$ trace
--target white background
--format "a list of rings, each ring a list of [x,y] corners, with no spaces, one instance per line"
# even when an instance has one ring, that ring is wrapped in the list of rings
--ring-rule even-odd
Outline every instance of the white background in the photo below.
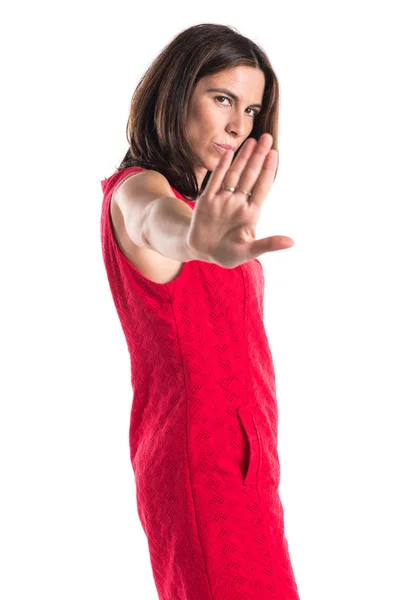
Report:
[[[263,209],[256,237],[279,234],[294,238],[294,248],[261,256],[265,277],[265,325],[275,363],[279,410],[280,488],[291,558],[302,600],[400,600],[399,553],[399,329],[399,41],[394,2],[275,2],[158,4],[116,1],[110,2],[15,2],[1,17],[2,92],[1,97],[1,340],[2,360],[0,434],[1,472],[0,542],[1,560],[0,596],[6,600],[38,598],[45,600],[157,600],[146,540],[137,515],[134,477],[129,458],[128,433],[131,397],[129,355],[108,285],[100,247],[101,179],[112,174],[127,150],[125,130],[131,96],[143,71],[172,38],[190,25],[209,22],[231,25],[265,49],[277,74],[281,89],[279,155],[279,173]]]

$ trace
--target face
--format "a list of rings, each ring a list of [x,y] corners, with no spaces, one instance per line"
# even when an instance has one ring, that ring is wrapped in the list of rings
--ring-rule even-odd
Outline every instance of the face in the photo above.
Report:
[[[199,187],[208,171],[213,171],[221,158],[221,154],[216,144],[225,144],[234,146],[235,152],[250,134],[253,128],[255,118],[261,109],[265,83],[265,77],[262,70],[246,66],[238,66],[203,78],[199,81],[195,89],[188,108],[187,132],[188,140],[197,159],[194,169]],[[224,88],[226,91],[210,91],[216,88]]]

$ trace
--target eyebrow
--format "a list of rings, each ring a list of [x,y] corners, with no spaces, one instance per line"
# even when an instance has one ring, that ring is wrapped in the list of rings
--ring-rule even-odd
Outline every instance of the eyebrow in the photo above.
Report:
[[[206,91],[208,92],[220,92],[226,94],[230,96],[235,100],[237,101],[239,100],[238,96],[231,91],[225,88],[211,88]],[[253,107],[257,107],[261,109],[262,108],[262,104],[256,103],[249,106]]]

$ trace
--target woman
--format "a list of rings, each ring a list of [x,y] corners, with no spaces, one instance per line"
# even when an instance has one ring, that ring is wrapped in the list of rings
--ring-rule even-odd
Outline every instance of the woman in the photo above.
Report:
[[[294,600],[299,598],[284,531],[283,510],[278,492],[280,468],[277,452],[277,409],[274,367],[263,322],[264,276],[257,255],[293,246],[293,239],[280,235],[255,241],[255,229],[263,203],[277,171],[278,83],[266,54],[255,44],[229,27],[205,23],[183,31],[163,50],[144,75],[133,95],[127,130],[129,150],[115,173],[101,182],[104,194],[101,223],[102,250],[110,287],[130,352],[133,395],[129,434],[130,454],[135,477],[138,513],[148,542],[154,580],[161,600]],[[218,145],[231,145],[227,151]]]

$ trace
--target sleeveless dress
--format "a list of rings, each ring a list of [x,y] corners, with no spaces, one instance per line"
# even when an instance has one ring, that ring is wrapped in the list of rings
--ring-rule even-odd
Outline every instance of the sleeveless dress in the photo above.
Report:
[[[163,285],[149,280],[132,265],[118,247],[111,227],[110,204],[112,194],[125,178],[146,169],[128,167],[101,181],[104,196],[101,215],[101,238],[103,258],[112,295],[126,340],[130,358],[133,395],[129,429],[130,457],[135,478],[138,515],[147,539],[153,576],[160,600],[299,600],[284,529],[284,514],[279,495],[280,467],[277,451],[278,415],[273,362],[263,322],[264,275],[261,263],[256,258],[231,269],[197,260],[185,262],[176,279]],[[193,209],[196,201],[188,200],[172,187],[174,195]]]

